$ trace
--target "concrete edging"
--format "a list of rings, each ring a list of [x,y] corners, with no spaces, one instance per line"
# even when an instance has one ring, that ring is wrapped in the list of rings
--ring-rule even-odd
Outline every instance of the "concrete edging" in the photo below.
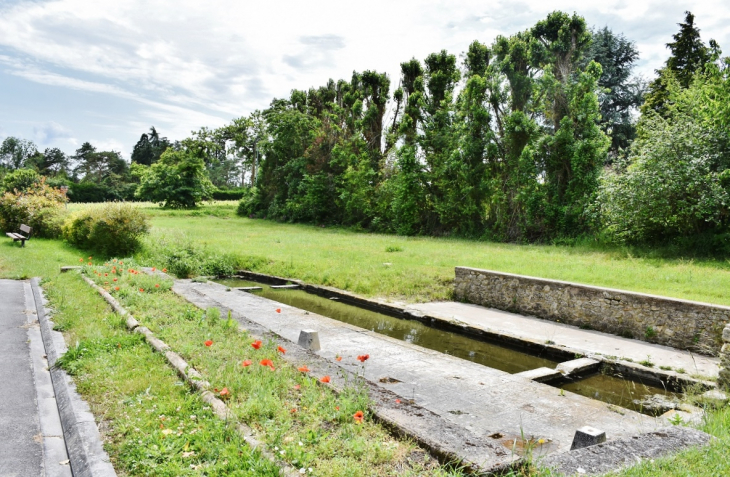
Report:
[[[126,324],[129,331],[142,334],[149,345],[164,356],[170,366],[194,389],[200,392],[204,402],[210,405],[215,415],[222,421],[227,422],[233,414],[224,402],[209,390],[210,384],[202,378],[201,374],[187,363],[180,355],[171,350],[170,346],[154,336],[153,332],[147,328],[140,325],[138,321],[130,314],[107,292],[82,273],[82,278],[103,297],[106,302],[110,304],[116,313],[126,317]],[[258,451],[281,468],[285,476],[292,477],[300,475],[298,470],[279,460],[271,453],[265,447],[255,436],[253,429],[241,422],[236,422],[236,428],[237,432],[251,448]]]
[[[74,477],[113,477],[117,475],[102,445],[100,433],[93,417],[89,418],[90,413],[83,402],[74,389],[66,372],[54,365],[61,356],[53,340],[51,327],[48,318],[45,313],[42,294],[38,278],[32,278],[31,285],[43,342],[45,349],[54,392],[56,399],[70,465]]]

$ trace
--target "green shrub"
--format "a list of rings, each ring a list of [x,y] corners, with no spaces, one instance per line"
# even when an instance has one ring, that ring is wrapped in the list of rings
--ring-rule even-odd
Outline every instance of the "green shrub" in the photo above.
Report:
[[[249,194],[249,188],[234,188],[232,189],[217,189],[212,192],[212,198],[215,200],[239,200],[245,197]]]
[[[167,268],[169,272],[181,278],[186,278],[203,275],[210,276],[230,276],[243,267],[243,259],[237,255],[215,253],[193,242],[182,235],[181,237],[156,237],[153,244],[149,239],[140,253],[140,260],[149,263],[154,263]]]
[[[65,197],[60,191],[45,184],[45,178],[41,178],[39,181],[23,192],[6,192],[0,199],[0,227],[5,232],[18,232],[21,224],[25,224],[32,227],[32,237],[55,238],[61,236],[61,228],[66,212],[64,207]]]
[[[124,255],[134,252],[139,248],[141,237],[148,232],[149,228],[147,216],[137,208],[127,203],[112,202],[98,207],[91,207],[75,214],[66,221],[63,227],[63,236],[69,243],[88,250],[95,250],[105,255]]]
[[[6,174],[2,181],[2,190],[8,192],[24,192],[37,186],[41,181],[41,177],[34,169],[19,169]]]
[[[236,213],[240,216],[247,217],[254,215],[257,208],[260,203],[256,187],[248,189],[247,193],[240,200],[237,209]]]

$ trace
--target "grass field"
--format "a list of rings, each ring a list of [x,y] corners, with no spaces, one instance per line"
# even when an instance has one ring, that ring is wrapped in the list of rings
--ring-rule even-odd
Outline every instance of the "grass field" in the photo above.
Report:
[[[730,305],[730,262],[717,260],[694,260],[641,257],[619,248],[614,249],[541,245],[518,245],[443,238],[413,237],[359,233],[339,228],[324,228],[243,218],[235,216],[235,202],[220,202],[192,211],[168,211],[151,204],[140,204],[152,217],[152,233],[148,243],[152,248],[163,238],[204,244],[211,252],[236,254],[249,269],[336,287],[367,296],[378,296],[407,301],[444,300],[450,298],[455,266],[466,266],[609,287],[718,304]]]

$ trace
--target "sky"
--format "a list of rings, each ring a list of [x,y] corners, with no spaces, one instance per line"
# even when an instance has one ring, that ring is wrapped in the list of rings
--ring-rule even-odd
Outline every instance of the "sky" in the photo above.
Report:
[[[127,160],[140,135],[153,126],[170,140],[183,139],[202,127],[217,128],[236,118],[267,107],[273,98],[287,97],[291,90],[322,86],[330,79],[349,79],[353,71],[374,70],[389,73],[393,87],[398,85],[399,63],[445,49],[460,56],[474,39],[490,44],[497,35],[510,35],[530,27],[556,9],[584,16],[589,26],[607,27],[635,42],[641,55],[635,72],[649,80],[669,55],[665,46],[690,8],[706,43],[712,37],[730,54],[730,2],[709,0],[691,2],[610,0],[594,1],[532,0],[398,0],[355,2],[320,0],[299,1],[153,0],[58,0],[36,1],[0,0],[0,138],[14,136],[34,141],[41,150],[56,146],[70,154],[87,140],[100,150],[119,150]]]

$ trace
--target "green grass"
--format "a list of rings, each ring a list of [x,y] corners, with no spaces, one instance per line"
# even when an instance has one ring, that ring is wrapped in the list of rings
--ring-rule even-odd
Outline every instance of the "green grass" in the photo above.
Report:
[[[139,205],[152,215],[152,235],[146,242],[151,249],[163,239],[182,243],[190,241],[203,245],[212,252],[236,255],[245,267],[260,272],[301,279],[308,282],[333,286],[363,295],[418,301],[451,298],[454,266],[466,266],[595,285],[725,305],[730,305],[730,261],[695,260],[637,257],[622,249],[599,249],[586,246],[515,245],[444,238],[412,237],[359,233],[339,228],[324,228],[243,218],[235,216],[235,202],[219,202],[193,211],[167,210],[151,205]]]

